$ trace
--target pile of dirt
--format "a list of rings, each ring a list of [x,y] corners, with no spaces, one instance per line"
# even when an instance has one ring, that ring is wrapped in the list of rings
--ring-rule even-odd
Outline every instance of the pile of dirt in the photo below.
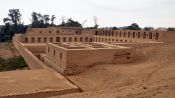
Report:
[[[147,97],[168,98],[175,98],[175,44],[159,44],[161,45],[157,45],[146,47],[137,48],[136,51],[138,55],[139,58],[134,59],[137,61],[129,64],[115,64],[117,65],[108,64],[98,65],[78,75],[74,76],[68,76],[68,78],[74,82],[74,83],[80,87],[81,87],[84,92],[82,93],[71,94],[67,95],[59,96],[59,98],[119,98],[124,97],[128,98]]]

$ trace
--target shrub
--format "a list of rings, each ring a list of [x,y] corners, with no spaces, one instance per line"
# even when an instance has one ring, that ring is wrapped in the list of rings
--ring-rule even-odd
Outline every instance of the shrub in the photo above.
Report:
[[[0,57],[0,71],[9,71],[13,70],[20,69],[27,67],[27,65],[23,58],[20,56],[17,57],[8,59],[4,59]]]

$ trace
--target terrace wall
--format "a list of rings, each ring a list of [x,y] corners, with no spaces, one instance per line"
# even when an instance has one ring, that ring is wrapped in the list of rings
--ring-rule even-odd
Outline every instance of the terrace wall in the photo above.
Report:
[[[164,42],[167,43],[175,43],[175,31],[166,31],[164,34]]]
[[[154,31],[135,30],[116,30],[98,29],[90,29],[72,28],[57,28],[51,27],[49,28],[31,28],[27,30],[27,32],[22,39],[22,42],[29,43],[38,43],[57,42],[119,42],[123,43],[134,42],[148,42],[153,41],[160,42],[164,41],[164,40],[165,35],[163,34],[167,32],[158,31],[152,30]]]
[[[18,51],[19,48],[19,42],[22,42],[23,34],[15,34],[13,38],[12,39],[12,43]]]
[[[57,46],[53,44],[47,44],[46,47],[46,52],[47,62],[49,60],[56,64],[57,67],[58,65],[61,69],[65,70],[66,68],[66,63],[67,61],[66,56],[67,52],[66,54],[67,51],[65,49],[61,49],[63,48]],[[45,63],[45,58],[44,61]]]
[[[43,68],[44,65],[42,63],[38,58],[25,47],[24,46],[23,44],[19,43],[19,50],[18,51],[20,54],[24,59],[28,65],[31,69],[38,69]]]
[[[96,49],[92,50],[94,49],[86,50],[87,49],[83,50],[68,50],[67,53],[66,57],[67,61],[67,67],[77,66],[81,67],[85,67],[100,63],[100,64],[103,63],[109,63],[107,64],[114,63],[127,63],[131,61],[132,61],[133,52],[131,48],[126,49],[122,49],[123,48],[119,49]]]
[[[149,31],[135,30],[104,30],[100,31],[96,31],[96,32],[93,37],[93,41],[96,42],[119,42],[124,43],[128,42],[126,43],[131,42],[147,42],[154,41],[159,42],[163,41],[164,33],[164,32],[153,31]]]
[[[21,56],[23,57],[27,64],[31,69],[39,69],[44,67],[44,64],[32,53],[24,46],[25,45],[20,42],[19,41],[19,37],[14,37],[13,40],[13,44],[18,51]]]
[[[46,44],[24,44],[24,45],[27,49],[33,53],[45,53],[46,49]]]
[[[26,43],[42,43],[57,42],[92,42],[92,36],[86,35],[62,35],[48,36],[38,36],[30,35],[32,36],[25,35],[23,42]]]

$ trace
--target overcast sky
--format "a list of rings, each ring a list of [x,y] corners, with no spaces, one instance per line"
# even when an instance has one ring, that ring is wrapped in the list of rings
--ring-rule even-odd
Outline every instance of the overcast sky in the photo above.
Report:
[[[84,25],[87,26],[92,26],[94,25],[93,16],[95,16],[98,18],[98,22],[100,26],[100,27],[113,26],[117,26],[117,27],[130,25],[132,23],[137,23],[142,27],[146,26],[161,27],[175,27],[175,0],[1,0],[0,7],[0,24],[3,24],[3,18],[7,16],[9,8],[10,9],[20,9],[20,11],[22,15],[22,20],[25,24],[29,24],[31,19],[31,13],[34,11],[38,12],[42,14],[48,14],[52,15],[52,14],[56,15],[57,18],[55,22],[56,24],[60,24],[61,20],[60,20],[62,16],[67,16],[67,18],[71,17],[72,19],[77,20],[81,23],[85,20],[88,22]]]

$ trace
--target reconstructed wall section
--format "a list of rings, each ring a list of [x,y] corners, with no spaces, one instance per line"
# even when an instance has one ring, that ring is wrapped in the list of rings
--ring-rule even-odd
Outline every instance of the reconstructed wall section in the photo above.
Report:
[[[20,54],[25,60],[28,65],[31,69],[39,69],[44,67],[42,66],[44,66],[38,58],[31,52],[21,43],[19,45],[19,50],[18,51]]]
[[[164,34],[163,41],[166,43],[175,43],[175,31],[166,31]]]
[[[166,43],[175,42],[174,40],[175,32],[167,32],[152,30],[154,31],[132,30],[121,30],[99,29],[88,29],[76,28],[72,28],[66,27],[68,28],[56,27],[50,27],[48,28],[29,28],[26,33],[27,34],[16,34],[13,38],[13,43],[16,48],[19,52],[21,56],[23,56],[26,61],[30,67],[35,69],[42,68],[42,62],[37,58],[39,58],[47,65],[62,73],[68,68],[74,66],[87,66],[92,65],[96,63],[115,63],[120,62],[120,63],[129,61],[132,57],[132,53],[130,48],[109,48],[109,47],[113,47],[112,45],[107,48],[102,45],[101,49],[99,46],[101,45],[91,45],[94,43],[99,43],[103,44],[108,43],[130,43],[127,45],[123,45],[126,46],[130,46],[130,44],[135,43],[155,43],[164,42]],[[77,43],[82,43],[85,45],[74,45]],[[58,44],[59,43],[64,43],[64,45]],[[71,43],[71,45],[66,45],[67,42],[67,44]],[[52,43],[58,43],[56,44],[50,44]]]
[[[108,63],[127,63],[131,61],[134,54],[133,49],[131,48],[113,45],[96,43],[52,43],[54,44],[49,43],[46,47],[46,54],[42,59],[44,63],[45,63],[59,72],[64,73],[68,70],[70,69],[81,68],[86,68],[97,64]]]
[[[7,98],[21,98],[28,97],[32,98],[35,97],[39,98],[48,97],[59,95],[68,94],[82,91],[77,86],[73,84],[60,74],[56,72],[52,69],[48,67],[33,54],[32,52],[38,52],[42,53],[44,51],[45,53],[45,44],[34,44],[36,45],[31,44],[27,44],[21,43],[21,39],[20,38],[24,35],[15,35],[17,36],[13,37],[13,44],[18,51],[21,56],[23,57],[30,68],[31,69],[39,69],[41,70],[36,70],[18,71],[10,73],[4,72],[8,76],[12,76],[10,77],[1,79],[2,83],[6,84],[1,87],[3,88],[0,88],[0,97]],[[9,79],[8,78],[11,80],[13,81],[10,83],[13,89],[9,88],[9,83],[5,81],[8,81]],[[23,87],[23,89],[22,89],[18,87]],[[3,75],[2,74],[0,75],[4,76],[6,75]],[[13,80],[14,78],[14,82]]]
[[[119,30],[101,29],[91,29],[73,28],[68,28],[54,27],[50,27],[48,28],[29,28],[26,33],[21,37],[21,41],[24,43],[36,43],[61,42],[118,42],[122,43],[140,42],[148,42],[152,41],[161,42],[163,41],[165,36],[165,32],[161,31],[151,30],[153,31],[135,30]]]
[[[27,49],[23,43],[21,43],[18,37],[14,37],[13,40],[13,44],[18,51],[19,53],[24,59],[28,65],[31,69],[39,69],[44,67],[43,63],[30,51]]]

